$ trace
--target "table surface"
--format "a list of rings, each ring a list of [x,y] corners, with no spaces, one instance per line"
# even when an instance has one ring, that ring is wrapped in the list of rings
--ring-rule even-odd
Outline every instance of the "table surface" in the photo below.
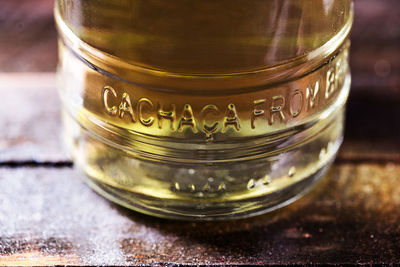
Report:
[[[356,17],[352,38],[351,62],[353,75],[353,84],[348,106],[345,140],[334,166],[316,188],[295,203],[271,213],[248,219],[225,222],[181,222],[154,218],[127,210],[107,201],[95,193],[80,180],[61,145],[60,138],[61,127],[54,72],[57,58],[56,43],[50,0],[20,1],[0,0],[0,95],[2,99],[0,110],[0,265],[99,264],[113,265],[186,263],[193,264],[345,264],[400,263],[400,26],[400,2],[396,0],[355,0]]]

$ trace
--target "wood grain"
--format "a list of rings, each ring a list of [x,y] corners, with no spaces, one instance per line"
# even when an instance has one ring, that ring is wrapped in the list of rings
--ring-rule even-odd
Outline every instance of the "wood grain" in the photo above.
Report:
[[[53,15],[53,0],[20,0],[16,1],[4,0],[0,0],[0,71],[6,72],[25,71],[54,71],[57,63],[57,45],[56,38],[57,34],[55,29]]]
[[[284,264],[327,263],[332,264],[357,263],[361,264],[384,263],[400,263],[400,227],[398,223],[400,219],[400,164],[341,164],[335,166],[312,192],[290,206],[268,214],[249,219],[230,222],[206,223],[195,223],[172,221],[153,218],[130,211],[108,202],[85,185],[71,168],[0,168],[0,261],[9,264],[109,264],[113,265],[190,263],[195,264]]]
[[[0,106],[0,127],[2,130],[0,133],[0,162],[23,162],[27,161],[44,162],[53,162],[64,161],[68,159],[62,148],[61,139],[60,105],[55,85],[55,74],[34,73],[0,74],[0,81],[3,86],[0,89],[0,93],[2,97],[2,103]]]

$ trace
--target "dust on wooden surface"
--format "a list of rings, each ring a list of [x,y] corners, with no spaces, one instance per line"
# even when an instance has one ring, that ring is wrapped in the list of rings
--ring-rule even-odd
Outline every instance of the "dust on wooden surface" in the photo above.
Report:
[[[276,264],[313,263],[400,263],[400,225],[400,165],[388,163],[383,165],[369,164],[339,164],[334,166],[329,173],[312,192],[290,206],[262,216],[230,222],[201,223],[183,222],[153,218],[130,211],[108,202],[85,185],[71,168],[0,168],[0,234],[0,259],[22,263],[42,255],[42,262],[47,259],[58,264],[110,264],[114,265],[163,263],[215,264],[220,263]]]

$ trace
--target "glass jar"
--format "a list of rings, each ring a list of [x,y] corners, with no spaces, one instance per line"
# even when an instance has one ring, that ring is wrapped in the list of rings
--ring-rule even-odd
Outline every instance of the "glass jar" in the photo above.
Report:
[[[59,32],[59,45],[58,86],[62,101],[65,138],[76,166],[91,187],[110,200],[137,211],[156,216],[180,219],[203,220],[240,218],[263,213],[291,203],[310,189],[332,163],[342,141],[345,105],[350,86],[350,75],[348,63],[349,37],[353,17],[351,0],[201,0],[57,0],[55,8],[55,16]]]

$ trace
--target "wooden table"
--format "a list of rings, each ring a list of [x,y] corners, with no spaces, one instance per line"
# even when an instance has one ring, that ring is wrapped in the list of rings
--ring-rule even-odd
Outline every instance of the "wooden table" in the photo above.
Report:
[[[51,15],[51,0],[26,1],[0,0],[0,108],[0,265],[97,264],[119,265],[152,264],[343,264],[400,263],[400,2],[396,0],[356,0],[356,18],[353,32],[351,60],[353,75],[353,85],[348,107],[345,142],[333,167],[313,191],[295,203],[271,213],[249,219],[230,222],[204,223],[179,222],[153,218],[127,210],[105,200],[85,185],[74,171],[71,163],[61,146],[60,137],[61,127],[58,101],[55,85],[56,40]]]

